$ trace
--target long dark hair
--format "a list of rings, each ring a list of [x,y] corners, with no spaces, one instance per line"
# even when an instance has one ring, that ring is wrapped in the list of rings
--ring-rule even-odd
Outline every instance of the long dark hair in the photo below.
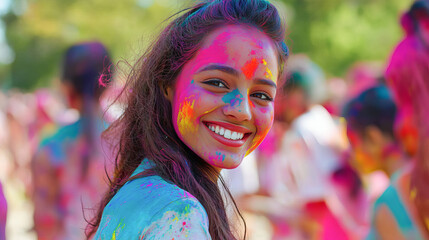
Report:
[[[95,218],[89,224],[87,230],[87,237],[92,236],[100,223],[103,209],[111,199],[124,184],[144,158],[150,159],[155,165],[147,175],[155,174],[189,192],[199,200],[206,210],[209,221],[209,232],[213,239],[235,239],[233,232],[230,227],[221,193],[217,184],[217,174],[214,168],[198,156],[179,139],[173,127],[171,103],[164,96],[166,88],[172,86],[183,65],[191,59],[199,48],[204,37],[216,28],[226,24],[245,24],[254,26],[265,32],[273,41],[277,47],[280,74],[282,74],[283,65],[287,56],[287,48],[284,42],[284,27],[275,6],[264,0],[215,0],[202,2],[177,14],[160,35],[136,64],[129,75],[122,96],[126,97],[127,105],[122,116],[109,127],[104,136],[118,138],[116,164],[113,179]],[[220,181],[230,197],[231,195],[220,176]]]
[[[61,81],[70,85],[73,89],[78,98],[82,99],[82,109],[80,113],[82,126],[82,133],[84,134],[85,146],[81,153],[81,180],[85,182],[88,172],[89,164],[95,149],[99,141],[96,136],[95,117],[96,111],[98,107],[98,99],[105,89],[113,73],[112,62],[106,47],[101,42],[84,42],[72,45],[66,50],[63,62]],[[99,83],[102,78],[102,84]]]

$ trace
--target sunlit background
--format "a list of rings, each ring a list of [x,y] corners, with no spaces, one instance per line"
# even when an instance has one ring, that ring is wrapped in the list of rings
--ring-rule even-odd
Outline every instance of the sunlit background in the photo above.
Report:
[[[28,113],[35,94],[45,90],[51,92],[53,96],[58,93],[60,67],[64,50],[73,43],[96,40],[105,44],[110,51],[115,63],[122,61],[132,64],[165,25],[163,21],[181,9],[195,2],[190,0],[61,0],[0,0],[0,110],[12,107],[11,113],[22,118],[21,125],[29,125],[37,115]],[[355,78],[356,70],[362,65],[365,69],[364,74],[368,74],[372,77],[380,76],[384,70],[387,60],[394,47],[404,34],[399,23],[399,16],[412,4],[412,0],[276,0],[275,4],[287,22],[287,43],[292,54],[305,54],[323,70],[333,101],[341,101],[347,91],[347,85]],[[33,230],[32,215],[33,207],[28,198],[31,191],[31,180],[27,175],[31,152],[24,153],[20,156],[15,156],[11,146],[0,128],[0,177],[9,206],[7,233],[8,239],[37,239]],[[20,148],[34,150],[31,141],[22,140],[27,143],[18,144]],[[0,115],[0,126],[10,126],[9,132],[22,133],[22,129],[13,129],[12,125],[2,125],[2,120]],[[49,103],[47,109],[63,108],[62,103]],[[25,159],[12,163],[6,160],[16,158]]]
[[[62,51],[69,45],[77,41],[99,40],[106,44],[113,54],[115,60],[124,59],[131,62],[162,27],[162,21],[187,5],[190,1],[168,0],[133,0],[113,1],[91,0],[0,0],[0,82],[2,89],[18,88],[28,92],[38,87],[50,86],[58,71],[58,65]],[[305,53],[325,70],[328,76],[342,77],[350,66],[357,61],[384,61],[402,34],[398,22],[399,15],[412,2],[401,0],[325,0],[321,1],[303,0],[276,1],[287,22],[287,41],[292,53]]]

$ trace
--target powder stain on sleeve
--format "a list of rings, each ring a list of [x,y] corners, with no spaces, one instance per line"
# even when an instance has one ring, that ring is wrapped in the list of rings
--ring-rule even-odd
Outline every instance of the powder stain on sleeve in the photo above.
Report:
[[[123,228],[124,228],[125,224],[123,224],[122,220],[113,232],[111,240],[116,240],[117,235],[118,235]],[[121,226],[122,224],[122,228]]]

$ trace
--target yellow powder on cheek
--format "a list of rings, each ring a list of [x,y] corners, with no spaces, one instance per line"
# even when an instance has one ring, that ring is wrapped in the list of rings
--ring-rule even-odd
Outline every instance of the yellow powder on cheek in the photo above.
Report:
[[[195,133],[198,129],[198,125],[194,124],[193,119],[194,121],[194,107],[195,101],[193,96],[186,98],[185,99],[180,105],[177,121],[178,129],[180,133],[184,135],[188,133]]]

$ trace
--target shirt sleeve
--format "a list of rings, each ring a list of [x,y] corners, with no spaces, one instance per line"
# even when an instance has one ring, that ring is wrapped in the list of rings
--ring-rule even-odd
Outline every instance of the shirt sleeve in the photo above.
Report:
[[[196,199],[190,198],[184,198],[171,202],[155,214],[152,218],[149,225],[143,230],[139,237],[139,239],[157,240],[170,239],[178,240],[191,239],[212,240],[211,239],[208,229],[208,219],[206,211],[200,203]]]

